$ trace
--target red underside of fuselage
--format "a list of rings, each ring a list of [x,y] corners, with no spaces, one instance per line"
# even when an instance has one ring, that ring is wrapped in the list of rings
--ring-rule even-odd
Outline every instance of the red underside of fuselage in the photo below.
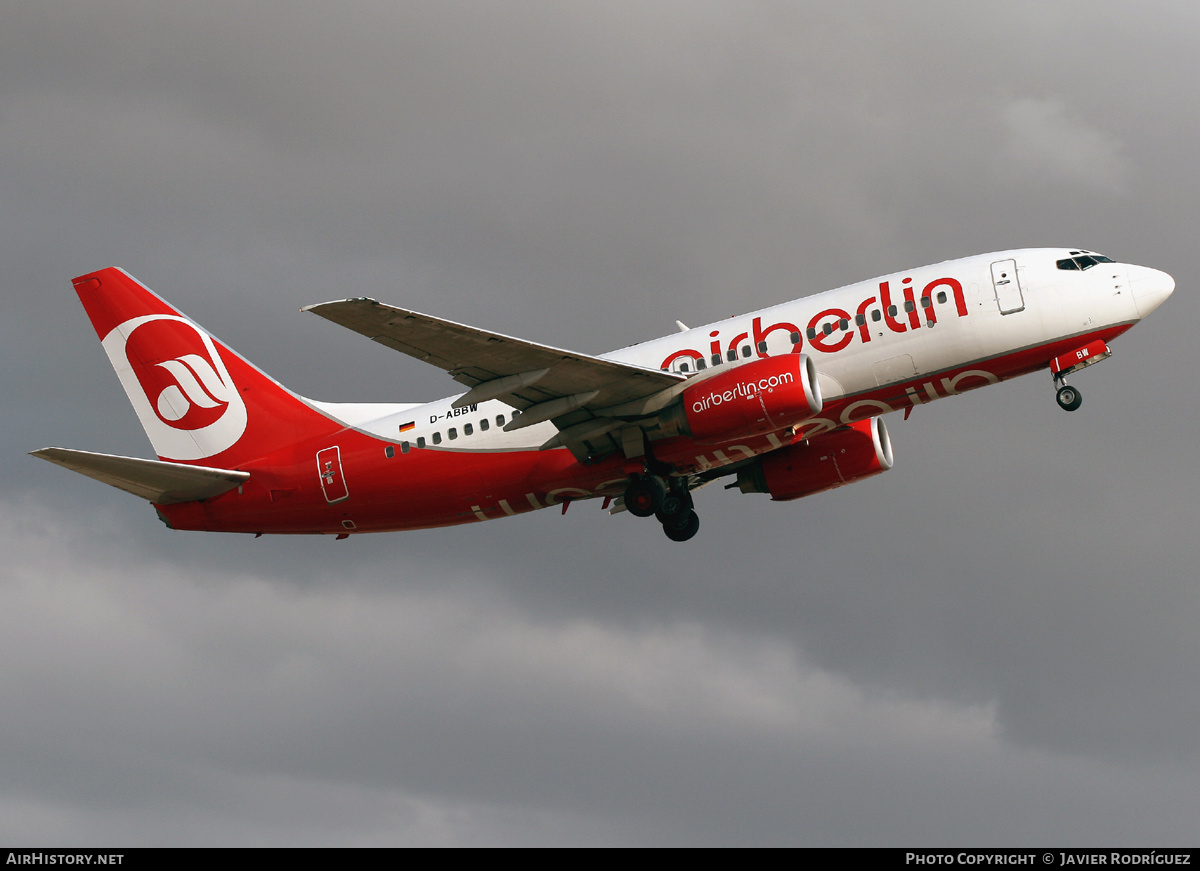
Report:
[[[567,449],[492,452],[430,448],[384,456],[389,442],[349,428],[331,436],[294,445],[239,467],[252,475],[243,486],[214,499],[156,507],[174,529],[257,533],[328,534],[394,531],[446,526],[514,515],[570,501],[622,494],[631,473],[642,471],[642,463],[615,453],[590,464],[579,463]],[[654,457],[681,472],[697,472],[734,463],[850,422],[886,413],[1047,368],[1050,360],[1096,339],[1110,341],[1132,325],[1124,324],[918,377],[906,382],[842,398],[827,404],[815,421],[807,422],[798,436],[790,431],[736,438],[720,444],[700,444],[684,437],[653,443]],[[316,453],[334,446],[339,447],[346,498],[330,504],[318,475]]]

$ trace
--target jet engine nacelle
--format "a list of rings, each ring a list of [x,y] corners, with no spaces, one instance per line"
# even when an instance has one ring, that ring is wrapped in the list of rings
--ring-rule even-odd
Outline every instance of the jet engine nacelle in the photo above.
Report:
[[[681,409],[684,420],[683,432],[701,441],[776,431],[798,423],[820,412],[822,399],[814,365],[809,355],[793,353],[759,359],[700,379],[681,394]]]
[[[891,468],[893,461],[890,439],[882,419],[874,418],[852,424],[762,456],[738,472],[737,485],[743,493],[768,492],[775,502],[796,499],[876,475]]]

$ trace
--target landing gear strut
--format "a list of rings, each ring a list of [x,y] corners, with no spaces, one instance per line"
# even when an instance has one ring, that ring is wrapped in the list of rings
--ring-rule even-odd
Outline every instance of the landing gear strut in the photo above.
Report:
[[[1066,384],[1065,376],[1070,369],[1053,372],[1053,381],[1057,388],[1056,393],[1056,401],[1061,408],[1067,411],[1077,410],[1082,405],[1082,398],[1079,390]],[[1056,367],[1052,366],[1052,371]]]
[[[656,518],[666,527],[680,527],[686,522],[688,514],[693,508],[693,501],[685,486],[681,488],[677,486],[669,491],[664,497],[659,508],[655,513]]]

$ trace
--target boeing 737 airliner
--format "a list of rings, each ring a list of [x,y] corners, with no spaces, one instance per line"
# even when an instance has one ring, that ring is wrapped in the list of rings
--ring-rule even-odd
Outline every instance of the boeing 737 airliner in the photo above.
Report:
[[[1062,408],[1077,410],[1082,398],[1066,377],[1111,355],[1109,344],[1165,301],[1175,288],[1170,275],[1082,250],[1028,249],[986,254],[888,275],[708,325],[598,356],[549,347],[361,298],[322,303],[305,309],[393,349],[444,369],[467,392],[434,402],[406,404],[332,404],[305,399],[287,390],[119,268],[104,269],[75,279],[74,286],[159,459],[149,460],[50,447],[33,454],[149,500],[170,529],[253,533],[355,534],[474,523],[597,497],[611,510],[657,519],[669,539],[687,541],[700,527],[691,492],[714,478],[735,476],[728,487],[785,502],[875,475],[893,466],[892,447],[881,416],[1048,367]]]

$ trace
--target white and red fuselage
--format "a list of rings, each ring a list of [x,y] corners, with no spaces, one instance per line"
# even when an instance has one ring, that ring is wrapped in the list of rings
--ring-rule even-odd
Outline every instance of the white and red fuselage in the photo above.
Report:
[[[737,470],[742,490],[770,492],[776,499],[795,498],[885,469],[892,464],[886,433],[874,418],[1052,366],[1057,378],[1080,355],[1107,356],[1107,345],[1164,301],[1175,285],[1166,273],[1068,249],[1024,249],[965,258],[872,279],[604,354],[598,359],[678,375],[678,383],[641,413],[592,409],[596,415],[563,433],[614,432],[607,451],[552,446],[567,417],[513,429],[514,407],[498,397],[455,407],[456,396],[421,404],[333,404],[306,400],[291,394],[120,270],[104,270],[75,280],[82,301],[163,464],[190,465],[244,474],[236,486],[212,497],[156,502],[161,517],[174,529],[269,533],[356,533],[424,528],[495,519],[583,499],[623,496],[631,479],[648,472],[647,454],[662,479],[696,482]],[[863,455],[840,471],[821,459],[848,452]],[[644,451],[630,444],[639,427],[645,435]],[[589,410],[587,393],[575,395],[574,404]]]

